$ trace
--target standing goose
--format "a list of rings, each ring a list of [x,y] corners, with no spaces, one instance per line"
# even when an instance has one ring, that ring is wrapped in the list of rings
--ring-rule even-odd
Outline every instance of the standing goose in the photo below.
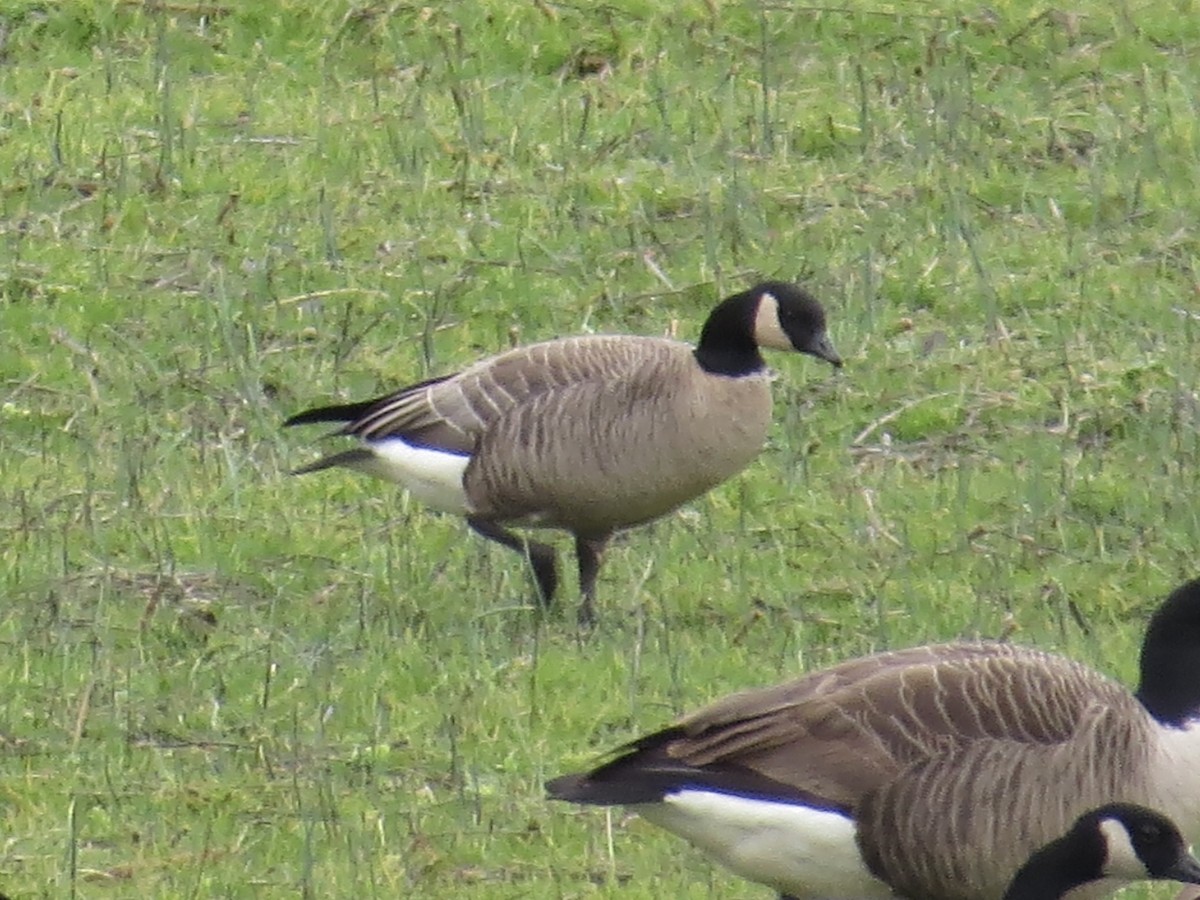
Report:
[[[921,898],[925,900],[996,900],[1031,851],[1059,836],[1085,810],[1113,800],[1141,803],[1169,815],[1192,838],[1200,834],[1200,579],[1181,586],[1164,601],[1148,623],[1140,658],[1140,684],[1135,694],[1080,663],[1036,650],[1000,643],[943,644],[866,656],[777,686],[732,695],[670,727],[625,745],[611,761],[589,772],[557,778],[546,785],[551,797],[576,803],[628,806],[648,820],[684,838],[740,875],[794,898]],[[1103,884],[1079,896],[1110,894]]]
[[[822,306],[802,288],[768,281],[725,300],[711,311],[695,347],[669,339],[614,335],[565,338],[519,348],[485,359],[458,373],[426,381],[370,401],[311,409],[287,419],[285,426],[323,422],[344,423],[335,434],[357,437],[362,444],[296,470],[298,474],[344,465],[402,485],[432,508],[462,515],[477,533],[528,555],[542,603],[550,604],[558,581],[553,547],[514,535],[505,525],[559,528],[574,535],[582,599],[579,616],[585,624],[592,620],[595,583],[603,551],[614,532],[659,518],[738,473],[760,453],[771,419],[770,376],[759,348],[800,351],[842,366],[828,338]]]
[[[1125,882],[1145,880],[1171,880],[1200,885],[1200,862],[1188,852],[1187,843],[1174,823],[1159,813],[1134,804],[1114,803],[1093,810],[1080,817],[1066,834],[1036,851],[1017,873],[1002,900],[1060,900],[1076,888],[1103,879]]]

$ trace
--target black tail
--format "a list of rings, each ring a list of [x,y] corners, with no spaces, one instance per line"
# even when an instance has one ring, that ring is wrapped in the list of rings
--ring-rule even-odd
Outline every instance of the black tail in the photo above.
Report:
[[[632,771],[622,778],[608,779],[602,771],[561,776],[544,783],[549,798],[584,805],[599,805],[603,806],[648,804],[662,801],[666,795],[689,785],[678,773],[659,773],[652,771]]]
[[[545,788],[550,798],[586,805],[635,805],[659,802],[672,793],[689,789],[771,800],[782,803],[798,803],[818,808],[843,811],[840,806],[799,786],[784,783],[752,769],[735,764],[718,762],[707,765],[693,765],[670,755],[671,745],[677,740],[688,736],[685,727],[676,725],[642,737],[615,749],[616,757],[588,772],[561,776],[546,782]]]
[[[374,459],[375,455],[371,450],[364,447],[358,447],[319,459],[315,462],[291,471],[292,475],[301,475],[319,471],[336,466],[341,466],[360,469],[364,468],[364,464]]]
[[[447,380],[454,376],[441,376],[410,385],[392,393],[365,401],[320,407],[304,411],[289,418],[283,423],[285,427],[297,425],[320,423],[343,423],[350,426],[367,416],[375,407],[391,403],[409,393],[420,390]],[[341,433],[350,433],[349,427]]]
[[[292,416],[283,423],[285,427],[299,425],[319,423],[349,423],[359,420],[379,401],[375,400],[313,408]]]

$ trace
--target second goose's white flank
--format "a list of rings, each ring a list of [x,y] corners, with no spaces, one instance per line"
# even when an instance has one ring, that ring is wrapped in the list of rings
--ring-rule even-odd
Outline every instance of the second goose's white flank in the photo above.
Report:
[[[803,881],[811,898],[856,896],[862,900],[885,900],[894,896],[888,886],[872,876],[866,867],[856,844],[854,820],[839,812],[700,789],[683,789],[666,795],[661,803],[630,806],[645,819],[682,837],[736,873],[782,891]]]

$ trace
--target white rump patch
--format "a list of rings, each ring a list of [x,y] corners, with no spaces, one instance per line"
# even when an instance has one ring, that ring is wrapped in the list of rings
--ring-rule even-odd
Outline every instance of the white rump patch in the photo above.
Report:
[[[658,803],[631,806],[641,817],[683,838],[741,876],[799,898],[883,900],[894,896],[885,884],[872,876],[861,859],[855,839],[854,820],[840,813],[803,806],[696,789],[686,789],[670,794]]]
[[[356,467],[379,478],[401,484],[418,500],[436,510],[466,516],[469,511],[462,477],[470,461],[470,456],[415,446],[397,437],[370,441],[368,445],[375,455],[359,463]]]

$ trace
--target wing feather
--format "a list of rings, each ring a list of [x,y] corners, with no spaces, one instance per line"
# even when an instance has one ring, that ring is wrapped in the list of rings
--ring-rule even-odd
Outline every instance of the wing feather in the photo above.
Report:
[[[424,446],[464,453],[472,453],[481,435],[512,410],[527,403],[533,398],[584,382],[605,382],[620,378],[657,357],[679,353],[681,347],[690,351],[688,345],[662,339],[627,336],[587,336],[555,340],[518,348],[481,361],[456,374],[411,385],[374,402],[358,419],[347,424],[342,432],[368,441],[397,436]]]

